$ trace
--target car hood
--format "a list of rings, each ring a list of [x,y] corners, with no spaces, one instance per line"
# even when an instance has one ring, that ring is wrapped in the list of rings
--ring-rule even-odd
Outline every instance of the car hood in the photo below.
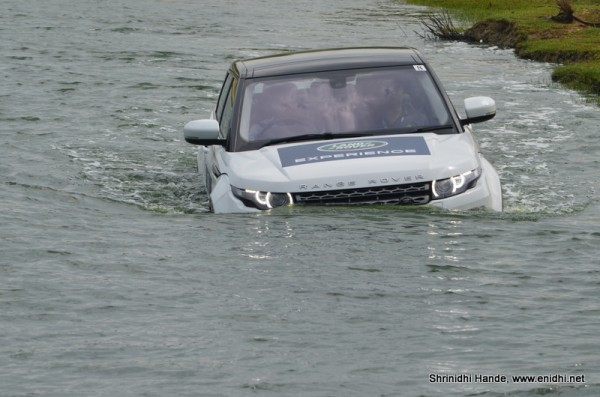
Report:
[[[255,151],[237,152],[222,152],[223,156],[218,160],[221,173],[227,173],[231,184],[239,188],[276,192],[296,192],[304,190],[331,190],[349,187],[385,186],[429,181],[451,177],[477,168],[480,162],[477,147],[470,133],[440,135],[431,133],[421,134],[382,136],[304,142],[291,144],[267,146]]]

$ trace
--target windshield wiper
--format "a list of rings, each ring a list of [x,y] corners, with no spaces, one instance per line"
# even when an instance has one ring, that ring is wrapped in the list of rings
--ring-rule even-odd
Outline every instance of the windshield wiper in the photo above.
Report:
[[[430,132],[447,129],[452,129],[455,127],[451,124],[446,124],[448,125],[442,125],[428,126],[422,127],[412,130],[406,131],[409,133]]]
[[[314,140],[322,139],[326,140],[342,138],[350,138],[367,136],[371,136],[374,134],[364,133],[365,132],[357,133],[338,133],[324,132],[322,133],[313,133],[294,136],[281,138],[270,140],[261,145],[260,148],[274,144],[285,143]]]

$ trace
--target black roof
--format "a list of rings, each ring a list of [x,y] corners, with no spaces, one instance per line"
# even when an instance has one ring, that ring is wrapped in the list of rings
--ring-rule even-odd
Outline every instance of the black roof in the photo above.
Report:
[[[421,64],[426,63],[419,53],[413,48],[397,47],[362,47],[358,48],[344,48],[317,50],[287,53],[236,61],[232,65],[232,69],[238,73],[241,78],[251,78],[323,71],[340,70],[361,68]]]

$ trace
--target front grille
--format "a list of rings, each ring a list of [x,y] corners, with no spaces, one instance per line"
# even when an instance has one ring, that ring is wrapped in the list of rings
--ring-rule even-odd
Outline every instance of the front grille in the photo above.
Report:
[[[388,186],[384,186],[361,188],[325,191],[321,191],[294,193],[294,202],[298,204],[317,204],[321,205],[325,204],[382,205],[415,205],[426,204],[431,200],[430,187],[430,182],[422,183]]]

